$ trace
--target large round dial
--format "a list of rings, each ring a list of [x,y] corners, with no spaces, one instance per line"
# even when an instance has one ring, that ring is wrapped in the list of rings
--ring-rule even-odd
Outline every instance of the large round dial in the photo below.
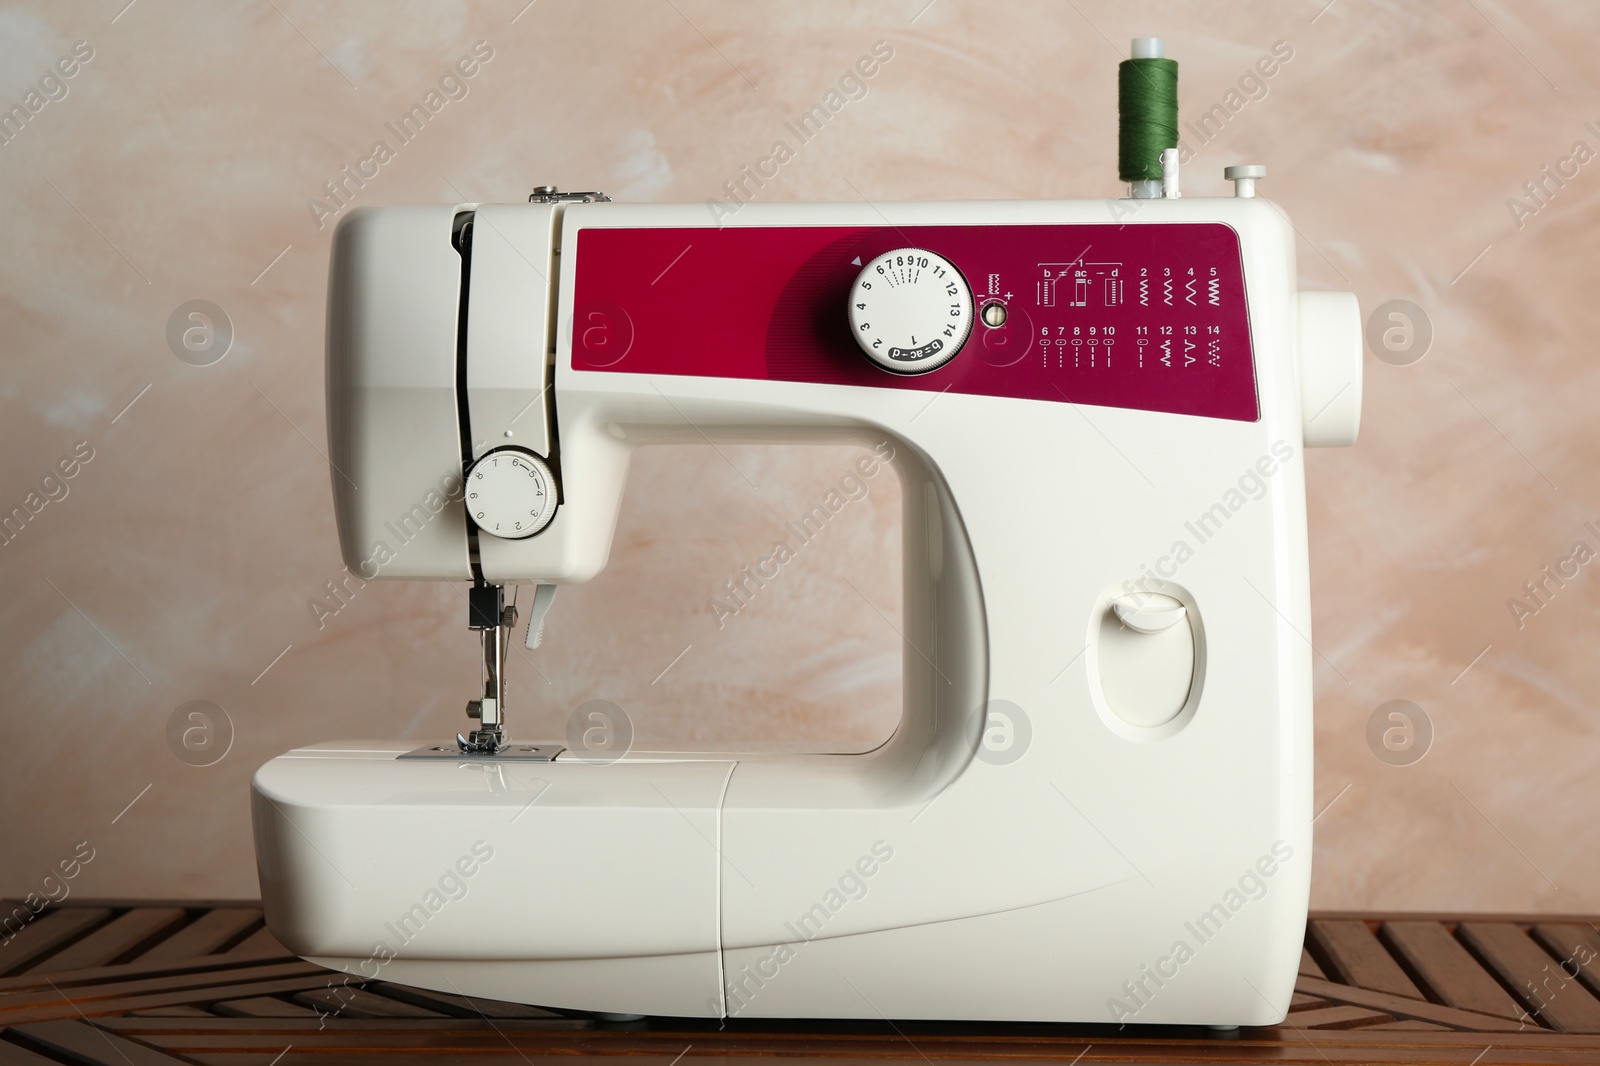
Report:
[[[521,539],[537,533],[552,520],[556,507],[554,479],[547,465],[533,453],[517,448],[502,448],[486,453],[473,464],[466,478],[465,497],[469,515],[482,532],[506,539]]]
[[[850,292],[849,316],[853,336],[864,352],[881,368],[900,374],[922,374],[946,365],[959,351],[972,330],[973,299],[965,279],[952,263],[938,254],[920,248],[900,248],[875,257],[862,268]]]

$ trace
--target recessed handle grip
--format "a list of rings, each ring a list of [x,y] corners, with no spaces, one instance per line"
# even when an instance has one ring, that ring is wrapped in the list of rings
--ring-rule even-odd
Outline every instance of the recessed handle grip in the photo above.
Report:
[[[1112,601],[1112,608],[1119,621],[1125,626],[1138,632],[1151,634],[1165,631],[1186,617],[1187,611],[1183,604],[1171,597],[1161,594],[1149,593],[1122,597]]]

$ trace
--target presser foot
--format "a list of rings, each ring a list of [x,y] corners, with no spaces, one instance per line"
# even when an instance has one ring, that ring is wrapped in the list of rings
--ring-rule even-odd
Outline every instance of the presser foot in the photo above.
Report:
[[[473,729],[467,736],[457,733],[456,739],[460,752],[468,754],[494,755],[509,745],[500,728]]]
[[[493,750],[482,746],[474,747],[471,738],[458,735],[453,743],[449,741],[427,745],[397,756],[400,760],[468,760],[538,762],[550,762],[567,749],[561,744],[531,744],[513,743],[502,738]]]

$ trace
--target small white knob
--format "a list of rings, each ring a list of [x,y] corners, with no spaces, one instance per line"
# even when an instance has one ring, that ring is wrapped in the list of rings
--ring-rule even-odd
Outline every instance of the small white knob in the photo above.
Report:
[[[1224,171],[1225,180],[1233,181],[1235,186],[1235,196],[1239,198],[1251,198],[1255,196],[1255,181],[1266,178],[1267,170],[1264,165],[1256,164],[1234,165],[1226,167]]]
[[[469,515],[482,532],[506,539],[522,539],[541,531],[553,518],[556,507],[553,476],[544,461],[532,453],[518,448],[507,447],[488,452],[473,464],[466,479],[465,498]]]
[[[860,347],[878,366],[899,374],[922,374],[947,364],[962,349],[973,323],[973,296],[962,274],[948,259],[924,249],[903,248],[881,254],[863,266],[850,293],[849,317],[852,333]]]

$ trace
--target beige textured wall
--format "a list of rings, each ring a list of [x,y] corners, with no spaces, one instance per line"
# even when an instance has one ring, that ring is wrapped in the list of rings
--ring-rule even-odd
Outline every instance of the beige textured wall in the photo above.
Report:
[[[0,152],[5,218],[0,284],[0,504],[9,511],[81,440],[94,455],[1,555],[0,893],[28,892],[84,839],[96,855],[71,886],[79,895],[246,896],[255,892],[246,792],[256,765],[300,742],[364,735],[438,736],[456,729],[476,671],[458,590],[426,585],[369,585],[320,630],[306,604],[340,570],[323,459],[322,324],[328,238],[306,204],[481,39],[494,58],[357,196],[358,203],[519,200],[535,182],[604,189],[621,199],[703,201],[756,160],[879,39],[894,57],[760,195],[769,200],[1106,196],[1114,193],[1114,63],[1132,34],[1162,33],[1181,62],[1187,115],[1220,100],[1278,40],[1294,54],[1196,155],[1184,178],[1189,194],[1220,193],[1224,164],[1258,160],[1299,228],[1302,286],[1355,289],[1366,308],[1401,298],[1423,307],[1436,336],[1425,359],[1405,367],[1368,359],[1365,432],[1357,449],[1309,455],[1318,731],[1316,906],[1590,912],[1600,909],[1596,695],[1600,688],[1600,579],[1585,566],[1519,628],[1506,599],[1580,540],[1600,549],[1600,443],[1596,236],[1600,163],[1588,164],[1519,221],[1506,201],[1600,133],[1593,53],[1600,10],[1589,4],[1312,2],[983,4],[970,0],[749,5],[706,3],[227,3],[97,2],[0,7],[0,105],[18,103],[56,59],[87,39],[94,55]],[[894,567],[898,489],[886,475],[743,613],[718,630],[705,598],[846,470],[853,452],[683,448],[639,456],[611,568],[592,585],[563,592],[538,669],[518,661],[524,732],[561,733],[567,712],[589,697],[616,700],[652,739],[781,738],[867,741],[891,729],[898,695]],[[201,368],[176,359],[165,338],[169,315],[193,298],[223,307],[235,334],[226,358]],[[1412,700],[1432,721],[1432,750],[1413,766],[1386,765],[1367,744],[1368,717],[1391,699]],[[167,744],[173,709],[198,698],[225,709],[236,737],[215,766],[186,766]]]

